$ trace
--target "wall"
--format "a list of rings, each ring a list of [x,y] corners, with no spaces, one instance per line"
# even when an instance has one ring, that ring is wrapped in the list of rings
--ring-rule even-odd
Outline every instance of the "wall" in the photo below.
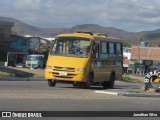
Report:
[[[11,38],[12,40],[12,44],[11,42],[10,47],[25,53],[28,53],[29,47],[29,38],[22,37],[14,35],[12,35]]]
[[[0,46],[8,46],[10,41],[11,29],[11,27],[15,26],[14,25],[14,23],[10,22],[0,21]]]

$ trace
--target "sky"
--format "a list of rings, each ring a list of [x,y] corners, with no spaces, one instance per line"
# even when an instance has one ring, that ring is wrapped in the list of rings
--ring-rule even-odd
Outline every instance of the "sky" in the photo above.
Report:
[[[100,25],[106,27],[113,27],[124,30],[130,32],[150,31],[151,30],[160,29],[160,0],[0,0],[0,16],[9,17],[17,19],[34,26],[44,28],[70,28],[76,25],[87,24],[95,24]]]

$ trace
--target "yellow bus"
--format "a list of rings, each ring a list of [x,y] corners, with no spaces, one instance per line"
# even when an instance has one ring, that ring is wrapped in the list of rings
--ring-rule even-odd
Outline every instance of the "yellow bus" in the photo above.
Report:
[[[56,84],[56,82],[68,82],[73,83],[74,86],[80,86],[86,88],[90,88],[92,84],[93,85],[102,85],[104,89],[112,88],[114,87],[114,83],[116,79],[121,79],[122,73],[123,52],[122,51],[122,41],[116,38],[108,37],[107,35],[103,34],[96,33],[96,34],[89,32],[83,31],[79,31],[75,33],[61,34],[57,36],[49,53],[45,71],[45,77],[48,81],[48,85],[54,87]]]

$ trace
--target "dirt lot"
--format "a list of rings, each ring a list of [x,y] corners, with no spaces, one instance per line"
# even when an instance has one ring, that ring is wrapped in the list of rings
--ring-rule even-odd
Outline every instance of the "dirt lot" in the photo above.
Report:
[[[35,75],[32,77],[37,78],[44,78],[45,73],[45,69],[34,69],[24,68],[20,68],[12,67],[12,69],[14,69],[27,72],[32,73]],[[140,76],[129,74],[131,75],[123,75],[121,80],[123,81],[132,82],[144,82],[144,76]],[[0,71],[0,76],[10,77],[14,77],[15,75],[13,73],[9,73],[3,72]]]
[[[34,69],[24,68],[20,68],[12,67],[12,69],[14,69],[27,72],[32,73],[35,75],[32,77],[37,78],[44,78],[44,71],[46,70],[42,69]],[[11,73],[1,72],[0,70],[0,76],[14,77],[15,75]]]

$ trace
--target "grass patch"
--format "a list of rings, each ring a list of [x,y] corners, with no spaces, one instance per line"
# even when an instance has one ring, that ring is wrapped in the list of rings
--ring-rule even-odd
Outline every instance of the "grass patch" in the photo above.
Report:
[[[30,73],[34,74],[34,76],[32,77],[37,78],[44,78],[45,76],[45,70],[43,69],[36,69],[22,68],[15,68],[13,69],[19,70]]]
[[[44,78],[45,76],[45,71],[42,69],[34,69],[30,71],[34,74],[35,79],[36,78]]]
[[[135,93],[141,93],[141,91],[136,91],[130,90],[126,92]]]
[[[121,81],[132,82],[144,82],[144,77],[140,77],[133,75],[125,75],[124,77],[123,75]]]
[[[0,70],[0,76],[3,77],[15,77],[15,74],[5,72],[1,72]]]

